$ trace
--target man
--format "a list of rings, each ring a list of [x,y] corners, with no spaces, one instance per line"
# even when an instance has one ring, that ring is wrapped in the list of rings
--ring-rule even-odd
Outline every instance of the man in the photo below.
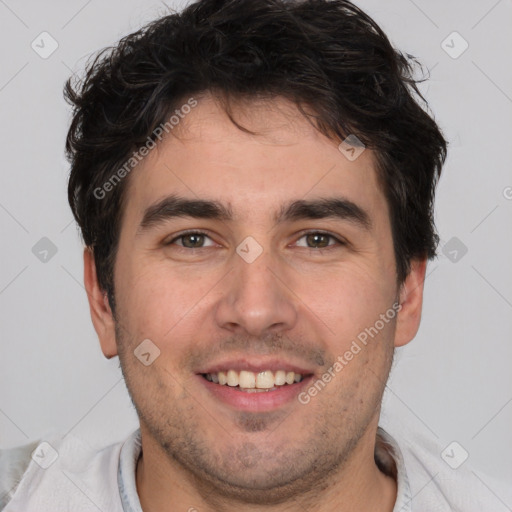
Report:
[[[93,323],[105,357],[119,356],[123,374],[141,424],[129,439],[94,453],[72,435],[4,452],[0,459],[5,477],[4,512],[35,512],[63,510],[139,511],[374,511],[501,510],[491,495],[473,491],[470,471],[435,468],[445,462],[420,443],[412,456],[379,425],[380,404],[396,348],[412,341],[419,327],[426,262],[435,256],[438,239],[433,222],[434,191],[446,156],[446,143],[434,120],[419,106],[411,62],[393,48],[381,29],[363,12],[346,0],[200,0],[179,13],[160,18],[96,57],[81,84],[66,83],[66,98],[75,107],[66,146],[71,165],[68,199],[85,241],[84,275]],[[421,473],[436,481],[417,496],[410,491]]]

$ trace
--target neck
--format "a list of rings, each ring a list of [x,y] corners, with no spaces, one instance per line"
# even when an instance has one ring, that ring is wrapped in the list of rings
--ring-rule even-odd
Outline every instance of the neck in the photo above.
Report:
[[[311,512],[346,512],[354,510],[380,512],[392,512],[396,500],[397,490],[395,464],[388,447],[377,434],[377,428],[369,429],[359,441],[347,460],[340,464],[337,470],[332,472],[327,481],[320,482],[310,491],[297,494],[292,500],[271,504],[261,504],[249,503],[223,493],[219,493],[214,484],[199,478],[166,454],[141,425],[142,445],[142,454],[137,464],[136,475],[137,490],[142,507],[145,512],[168,512],[179,510],[210,512],[238,512],[241,508],[248,512],[290,512],[290,510],[307,510]]]

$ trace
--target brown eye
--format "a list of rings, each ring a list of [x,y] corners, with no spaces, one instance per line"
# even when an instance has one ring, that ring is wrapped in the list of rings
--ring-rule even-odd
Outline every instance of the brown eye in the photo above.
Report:
[[[328,235],[327,235],[320,233],[313,233],[315,234],[310,234],[306,236],[308,245],[312,247],[319,248],[323,248],[328,246],[329,244],[329,238],[333,238]]]
[[[205,240],[212,240],[205,233],[197,232],[190,232],[188,233],[184,233],[176,237],[165,244],[166,245],[177,245],[184,248],[189,249],[195,249],[202,248],[213,245],[213,242],[208,243],[210,244],[205,245]]]
[[[313,249],[320,249],[329,248],[333,247],[337,245],[345,245],[342,241],[331,235],[327,233],[319,232],[312,232],[308,233],[305,233],[299,240],[305,239],[305,245],[303,242],[302,244],[298,243],[299,246],[308,248]],[[335,243],[330,243],[333,239]]]
[[[189,234],[181,237],[179,238],[183,241],[182,244],[184,247],[193,248],[201,247],[204,242],[204,235],[198,234]]]

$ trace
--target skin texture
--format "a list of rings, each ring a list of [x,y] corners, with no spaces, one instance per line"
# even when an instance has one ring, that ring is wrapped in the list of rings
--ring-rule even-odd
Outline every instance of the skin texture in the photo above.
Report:
[[[130,178],[115,267],[116,322],[97,281],[91,250],[84,251],[85,279],[93,322],[106,358],[119,355],[126,382],[140,418],[143,453],[137,468],[138,491],[144,511],[190,510],[207,511],[356,510],[391,511],[396,497],[396,483],[379,471],[374,461],[375,439],[382,395],[391,365],[394,347],[404,345],[416,335],[420,321],[426,260],[414,261],[406,283],[398,290],[388,206],[377,182],[372,151],[367,149],[354,161],[349,161],[338,149],[338,143],[323,136],[285,99],[234,104],[234,119],[259,135],[248,134],[235,127],[211,96],[204,96],[169,137],[137,166]],[[352,341],[398,301],[402,310],[306,405],[294,400],[270,412],[242,412],[213,398],[196,374],[198,366],[229,356],[243,356],[253,361],[271,354],[312,369],[318,379],[350,348]],[[306,219],[275,225],[274,213],[289,200],[345,196],[368,212],[373,225],[370,231],[343,219]],[[219,201],[233,209],[233,221],[177,217],[138,233],[144,209],[171,194]],[[146,338],[158,347],[161,355],[149,366],[142,365],[132,351]],[[249,235],[264,249],[256,260],[248,264],[235,249]],[[195,240],[175,238],[186,229],[208,231],[201,248],[189,249]],[[303,232],[325,231],[346,243],[342,245],[331,237],[312,242]]]

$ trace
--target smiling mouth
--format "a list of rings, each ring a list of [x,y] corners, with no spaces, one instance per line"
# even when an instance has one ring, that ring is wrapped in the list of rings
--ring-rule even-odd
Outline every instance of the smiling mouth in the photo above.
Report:
[[[297,373],[291,371],[279,370],[275,371],[267,370],[259,372],[245,371],[228,370],[212,373],[204,373],[200,375],[210,382],[223,386],[228,386],[242,392],[253,393],[275,391],[281,388],[294,385],[300,382],[309,375]]]

